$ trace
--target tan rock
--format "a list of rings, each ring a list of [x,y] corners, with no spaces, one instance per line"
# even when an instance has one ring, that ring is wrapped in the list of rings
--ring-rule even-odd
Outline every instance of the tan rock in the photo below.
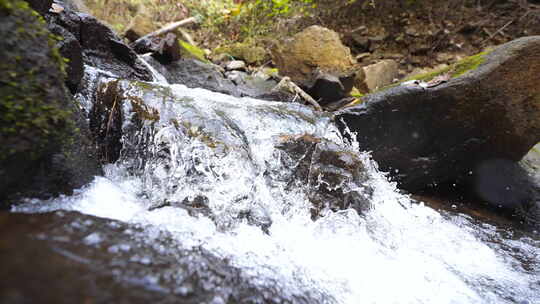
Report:
[[[248,64],[263,64],[267,60],[268,56],[267,51],[262,47],[254,44],[248,41],[249,42],[236,43],[218,48],[214,50],[215,55],[225,54],[230,57],[231,56],[237,59],[245,61]]]
[[[288,39],[275,45],[271,50],[271,54],[274,62],[280,71],[281,75],[290,77],[295,82],[302,86],[309,87],[314,83],[316,75],[322,73],[340,77],[351,75],[355,69],[355,61],[351,54],[350,49],[343,45],[337,33],[329,29],[319,26],[314,25],[307,28]]]
[[[368,90],[372,92],[378,89],[388,85],[392,83],[398,76],[399,71],[397,62],[391,59],[387,59],[371,65],[365,66],[363,69],[365,74],[365,78],[364,83]]]

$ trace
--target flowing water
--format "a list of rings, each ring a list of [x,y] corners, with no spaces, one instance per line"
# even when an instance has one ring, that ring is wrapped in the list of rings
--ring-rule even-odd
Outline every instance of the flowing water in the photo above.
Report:
[[[15,212],[35,213],[56,210],[70,210],[136,225],[146,231],[149,240],[154,238],[156,229],[170,234],[174,240],[164,250],[203,248],[230,262],[257,286],[274,286],[284,301],[294,303],[294,295],[310,294],[311,303],[540,303],[540,241],[537,234],[519,234],[463,215],[437,212],[397,191],[366,153],[358,151],[354,142],[343,138],[328,116],[318,117],[316,113],[301,105],[280,103],[233,97],[180,85],[152,84],[123,81],[115,84],[123,97],[122,148],[118,161],[105,167],[105,174],[72,195],[47,201],[29,200],[23,205],[13,208]],[[369,210],[360,214],[351,208],[343,210],[323,209],[314,221],[308,185],[287,183],[283,177],[293,174],[295,164],[277,146],[280,138],[307,134],[335,144],[361,162],[368,178],[360,183],[350,181],[341,185],[348,192],[361,192],[371,188]],[[90,113],[92,105],[86,100],[80,100]],[[100,243],[100,238],[95,236],[90,241]]]

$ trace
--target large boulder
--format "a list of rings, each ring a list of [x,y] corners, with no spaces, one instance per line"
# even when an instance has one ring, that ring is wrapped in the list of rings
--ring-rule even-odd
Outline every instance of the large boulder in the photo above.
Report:
[[[64,61],[55,47],[54,37],[47,30],[45,24],[25,2],[16,0],[8,3],[0,1],[0,34],[4,37],[0,42],[1,69],[0,78],[0,143],[0,207],[5,207],[19,198],[31,196],[44,197],[61,193],[66,193],[90,181],[92,177],[100,172],[91,147],[84,135],[87,129],[75,103],[63,84],[65,80]]]
[[[328,295],[307,284],[300,284],[296,293],[284,292],[283,283],[275,280],[260,280],[260,273],[242,269],[233,262],[202,247],[184,243],[169,232],[154,230],[150,233],[137,226],[97,217],[82,215],[75,212],[58,211],[54,213],[28,214],[0,213],[0,257],[2,267],[0,273],[0,302],[14,304],[37,303],[133,303],[193,304],[204,303],[318,303],[328,299]]]
[[[322,99],[322,105],[346,96],[353,87],[354,73],[357,67],[349,49],[343,45],[337,33],[324,27],[314,25],[309,27],[286,40],[275,44],[271,51],[272,58],[279,70],[281,75],[290,77],[292,81],[304,88],[316,99]],[[335,96],[329,100],[328,96]]]
[[[494,172],[490,168],[502,162],[518,162],[540,139],[540,87],[538,82],[540,73],[540,35],[518,39],[503,45],[490,52],[479,54],[466,59],[447,69],[442,77],[434,80],[435,74],[424,76],[420,85],[406,84],[363,97],[364,102],[337,115],[339,121],[343,120],[353,132],[357,132],[357,139],[361,149],[372,151],[373,158],[378,162],[382,170],[389,172],[402,188],[413,191],[445,182],[470,183],[481,172]],[[450,76],[459,76],[444,82]]]

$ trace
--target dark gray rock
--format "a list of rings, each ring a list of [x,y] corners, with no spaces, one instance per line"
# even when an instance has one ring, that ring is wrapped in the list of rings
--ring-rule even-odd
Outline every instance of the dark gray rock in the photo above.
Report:
[[[316,100],[318,101],[321,106],[325,107],[325,106],[340,100],[349,96],[349,93],[352,89],[354,80],[354,76],[337,78],[339,77],[328,74],[320,74],[316,78],[314,83],[306,92]]]
[[[76,212],[59,212],[33,215],[0,213],[0,259],[2,263],[0,274],[0,302],[14,304],[37,303],[79,303],[83,301],[90,303],[182,303],[186,304],[205,303],[297,303],[302,304],[327,302],[332,303],[336,300],[309,286],[298,284],[298,292],[293,294],[277,280],[262,281],[250,270],[244,271],[229,261],[201,247],[184,249],[183,244],[166,232],[160,232],[149,239],[140,228],[115,221],[74,213]]]
[[[156,61],[148,60],[148,62],[155,68],[166,78],[169,83],[183,84],[191,88],[204,88],[213,91],[228,94],[234,96],[240,97],[241,94],[234,83],[225,77],[218,66],[202,62],[195,59],[182,59],[167,65],[156,64]]]
[[[509,212],[528,224],[540,227],[540,213],[538,213],[540,205],[540,185],[536,182],[525,168],[518,163],[503,159],[489,159],[478,164],[475,171],[469,178],[468,183],[474,194],[484,201],[489,203],[495,207]]]
[[[343,120],[354,132],[358,132],[357,139],[362,150],[372,151],[373,158],[379,163],[381,169],[389,172],[401,188],[412,191],[447,182],[454,183],[470,183],[470,177],[482,171],[483,164],[498,160],[517,162],[540,140],[540,87],[537,82],[540,71],[540,36],[516,39],[483,56],[483,62],[477,68],[447,82],[430,88],[402,85],[363,97],[364,102],[337,115],[337,121]],[[503,204],[500,199],[492,204]]]
[[[47,13],[45,17],[50,27],[57,31],[61,32],[54,28],[58,26],[63,28],[72,34],[79,44],[82,50],[82,56],[84,64],[108,71],[121,78],[147,81],[152,80],[151,72],[138,60],[137,54],[118,37],[112,30],[92,16],[72,10],[63,2],[55,1],[64,7],[63,11],[59,13]],[[68,46],[74,46],[74,44],[70,44],[66,47],[65,54],[75,53],[78,50],[69,50]]]
[[[151,53],[154,58],[162,64],[166,65],[178,60],[181,58],[181,48],[178,39],[176,35],[172,33],[168,33],[165,37],[154,37],[146,39],[140,39],[136,41],[131,45],[136,52],[140,54]]]
[[[30,9],[13,8],[0,10],[0,34],[4,37],[0,42],[0,56],[2,57],[0,79],[0,159],[0,207],[7,207],[22,197],[40,197],[44,198],[62,193],[68,193],[90,181],[100,171],[91,145],[85,137],[87,128],[74,101],[63,84],[66,77],[61,68],[63,61],[57,49],[51,46],[55,41],[47,30],[46,25],[35,17]],[[20,1],[16,0],[14,7],[19,7]]]
[[[62,27],[55,24],[50,24],[48,27],[51,33],[64,38],[56,43],[56,47],[60,50],[60,54],[65,58],[68,59],[66,71],[67,75],[66,84],[72,93],[76,93],[78,91],[78,87],[84,73],[84,66],[81,46],[75,36]]]
[[[318,218],[322,210],[329,209],[333,211],[343,210],[351,208],[363,215],[370,207],[371,196],[374,190],[366,185],[369,178],[363,163],[356,154],[345,151],[334,143],[307,135],[295,137],[286,137],[280,138],[279,143],[276,147],[282,154],[275,157],[284,162],[284,166],[292,169],[293,174],[281,177],[290,187],[305,188],[309,199],[313,205],[311,210],[313,219]]]
[[[150,64],[171,83],[183,84],[191,88],[204,88],[213,91],[239,97],[247,96],[261,99],[277,101],[285,101],[292,100],[293,96],[289,94],[277,92],[271,91],[278,83],[271,79],[264,79],[254,76],[249,76],[246,74],[238,75],[235,82],[225,76],[221,68],[216,65],[207,63],[194,59],[182,59],[163,66],[156,60],[145,56],[145,60]]]

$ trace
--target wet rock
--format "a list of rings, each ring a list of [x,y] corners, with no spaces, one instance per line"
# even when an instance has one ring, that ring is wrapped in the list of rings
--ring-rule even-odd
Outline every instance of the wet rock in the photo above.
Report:
[[[181,47],[178,39],[176,35],[169,32],[165,37],[154,37],[147,39],[141,39],[136,41],[133,45],[135,51],[140,54],[148,53],[152,53],[152,56],[162,64],[169,64],[180,59],[181,57]]]
[[[154,60],[147,58],[148,62],[171,83],[183,84],[191,88],[204,88],[212,91],[226,94],[238,97],[248,96],[268,100],[279,100],[283,101],[292,99],[291,94],[282,94],[271,91],[278,84],[274,80],[245,75],[238,73],[240,71],[234,71],[232,77],[234,81],[226,77],[219,66],[194,59],[183,59],[164,65]]]
[[[471,189],[476,196],[495,207],[504,211],[508,211],[515,214],[511,214],[528,223],[540,227],[540,213],[538,213],[540,205],[540,183],[532,177],[526,169],[518,163],[504,159],[492,159],[481,162],[477,165],[476,169],[471,175],[468,180]]]
[[[118,97],[121,93],[118,89],[117,85],[118,81],[114,79],[109,85],[100,85],[95,89],[97,90],[95,99],[88,114],[91,132],[98,148],[100,160],[105,163],[114,163],[120,156],[120,152],[123,146],[121,141],[122,137],[122,102],[118,102]]]
[[[64,86],[65,75],[62,70],[63,61],[54,45],[55,41],[46,28],[45,24],[34,16],[34,12],[27,8],[22,1],[14,1],[10,8],[0,6],[4,15],[0,20],[0,34],[4,37],[0,42],[0,54],[2,58],[0,81],[0,139],[2,143],[0,150],[0,197],[1,207],[17,202],[20,197],[47,197],[70,192],[88,182],[100,172],[91,145],[86,137],[87,126],[76,105]]]
[[[376,90],[384,87],[391,84],[398,76],[398,64],[396,61],[389,59],[383,60],[374,64],[363,67],[364,74],[365,76],[363,80],[364,84],[358,87],[367,87],[370,92],[374,92]]]
[[[66,84],[72,93],[78,92],[78,87],[84,73],[84,66],[81,46],[75,36],[62,27],[51,23],[48,27],[51,32],[52,33],[63,38],[55,44],[60,51],[60,53],[64,58],[68,59],[67,63],[66,74],[67,72]]]
[[[84,64],[109,71],[118,77],[123,78],[149,81],[153,78],[150,73],[137,58],[137,54],[129,47],[109,28],[93,17],[89,15],[72,10],[62,2],[57,1],[60,5],[64,5],[64,10],[59,13],[48,13],[45,17],[50,27],[54,28],[56,26],[63,28],[72,34],[79,43],[82,50],[82,56]],[[77,49],[70,49],[70,45],[66,45],[66,54],[77,53]]]
[[[537,76],[540,72],[540,37],[535,36],[518,39],[503,45],[489,53],[470,57],[450,68],[450,73],[461,76],[429,88],[403,85],[363,97],[364,103],[354,107],[339,115],[353,131],[359,132],[357,138],[361,149],[373,152],[373,157],[384,171],[388,171],[401,187],[410,191],[416,191],[431,185],[447,182],[467,182],[467,176],[474,175],[483,163],[498,159],[517,163],[540,139],[540,88],[537,83]]]
[[[81,45],[83,48],[83,56],[85,63],[110,72],[122,78],[141,80],[152,80],[151,73],[139,62],[136,54],[132,49],[122,42],[120,38],[114,34],[112,30],[93,17],[82,13],[79,14],[81,22]]]
[[[147,61],[162,74],[166,78],[169,83],[174,83],[183,84],[191,88],[204,88],[213,91],[228,94],[234,96],[240,97],[241,95],[235,84],[224,76],[219,67],[212,64],[205,63],[195,59],[182,59],[166,65],[162,65],[151,60]]]
[[[167,232],[152,233],[155,237],[149,238],[148,233],[137,227],[119,222],[70,212],[59,212],[33,215],[0,213],[0,259],[2,267],[0,274],[0,302],[13,304],[34,303],[78,303],[82,301],[89,303],[219,303],[259,303],[319,303],[324,297],[323,293],[301,285],[298,293],[285,292],[281,282],[270,280],[260,280],[259,273],[242,270],[226,259],[198,246],[190,248]]]
[[[279,139],[280,143],[275,147],[282,152],[279,157],[285,166],[292,169],[292,174],[280,177],[287,182],[289,187],[304,187],[312,204],[312,218],[317,219],[323,211],[328,209],[334,211],[343,210],[351,208],[363,215],[370,207],[370,202],[373,189],[367,185],[368,177],[362,160],[355,154],[344,150],[332,142],[307,135],[293,137],[288,136]]]

